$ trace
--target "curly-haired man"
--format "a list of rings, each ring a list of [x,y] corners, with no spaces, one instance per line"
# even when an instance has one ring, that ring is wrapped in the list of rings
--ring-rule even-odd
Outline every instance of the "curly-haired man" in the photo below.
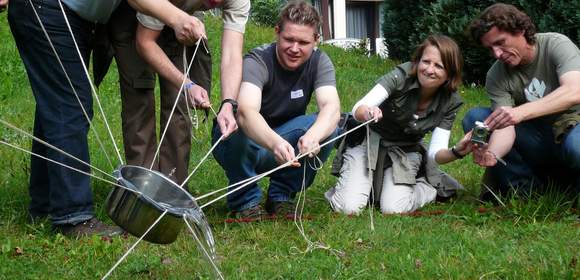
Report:
[[[577,124],[580,120],[580,50],[568,37],[557,33],[536,33],[536,28],[528,15],[511,5],[500,3],[487,7],[470,25],[470,31],[473,39],[488,49],[497,60],[487,73],[485,88],[492,102],[492,108],[475,108],[469,111],[463,122],[465,132],[471,130],[475,121],[483,121],[492,132],[489,144],[474,150],[474,162],[488,168],[484,177],[484,184],[494,185],[502,194],[512,189],[523,194],[528,194],[534,191],[543,190],[555,180],[559,185],[572,186],[571,190],[576,193],[580,190],[580,128]],[[498,157],[503,157],[506,164],[498,164]],[[556,170],[566,176],[554,176],[553,170]]]

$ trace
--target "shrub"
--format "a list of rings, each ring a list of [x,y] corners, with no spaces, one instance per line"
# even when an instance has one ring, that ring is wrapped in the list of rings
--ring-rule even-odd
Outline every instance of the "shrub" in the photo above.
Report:
[[[562,33],[566,35],[578,45],[580,42],[580,1],[552,1],[547,10],[536,24],[539,26],[539,30]]]
[[[273,27],[277,23],[279,12],[281,8],[285,1],[277,0],[252,0],[251,7],[251,20],[258,25],[269,26]]]
[[[386,38],[385,43],[389,52],[389,57],[392,58],[405,61],[408,60],[417,43],[412,36],[415,32],[419,17],[417,17],[433,0],[419,0],[415,1],[395,0],[386,0],[384,10],[384,20],[383,29],[384,37]]]
[[[385,43],[388,47],[389,53],[391,58],[405,61],[409,60],[414,49],[429,33],[441,33],[452,37],[458,44],[462,50],[465,62],[464,78],[465,82],[483,84],[485,79],[485,75],[494,60],[487,51],[471,40],[467,30],[469,24],[483,9],[496,2],[488,0],[430,0],[412,1],[386,0],[383,29],[385,36]],[[567,1],[516,0],[504,2],[513,4],[527,13],[532,19],[538,28],[538,32],[558,32],[566,35],[577,44],[580,42],[580,1]]]

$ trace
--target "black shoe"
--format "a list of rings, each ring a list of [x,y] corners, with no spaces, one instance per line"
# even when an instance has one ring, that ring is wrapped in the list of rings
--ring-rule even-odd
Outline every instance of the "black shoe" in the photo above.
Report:
[[[483,175],[481,180],[479,200],[483,202],[490,202],[498,206],[500,203],[499,198],[500,192],[498,184],[495,179],[491,175],[491,174],[487,168]]]
[[[116,226],[110,226],[106,224],[95,218],[91,218],[91,219],[74,225],[70,224],[59,225],[55,225],[54,228],[55,231],[60,233],[67,237],[72,238],[80,238],[89,236],[96,235],[104,237],[110,237],[122,234],[124,231],[120,228]]]
[[[42,224],[48,221],[49,217],[49,215],[45,214],[34,214],[29,212],[27,215],[27,222],[32,225],[41,224]]]
[[[278,217],[282,217],[289,220],[293,220],[297,217],[296,210],[296,206],[293,202],[289,201],[275,201],[267,200],[266,203],[266,209],[269,214]]]
[[[264,212],[262,208],[259,204],[249,208],[238,211],[232,211],[231,215],[235,220],[237,222],[254,222],[261,221],[263,217],[264,213]]]

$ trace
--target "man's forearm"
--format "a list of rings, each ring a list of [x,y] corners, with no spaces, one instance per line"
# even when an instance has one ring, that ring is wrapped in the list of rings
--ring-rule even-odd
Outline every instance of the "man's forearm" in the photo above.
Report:
[[[526,103],[515,108],[523,114],[523,121],[528,120],[543,116],[565,111],[575,105],[580,104],[580,92],[576,89],[569,87],[563,88],[561,87],[552,93],[536,101],[527,103]]]
[[[137,50],[146,62],[162,77],[170,81],[177,89],[181,86],[184,77],[183,73],[179,71],[152,37],[149,35],[142,36],[143,33],[148,33],[159,32],[146,29],[144,26],[139,25],[137,32]],[[145,39],[141,37],[149,37]]]
[[[273,150],[275,145],[280,141],[285,141],[276,133],[272,130],[263,117],[258,111],[252,110],[248,110],[240,109],[238,116],[238,123],[240,127],[248,137],[261,146],[266,148],[271,151]]]
[[[523,115],[523,120],[528,120],[547,115],[564,111],[575,105],[580,104],[580,71],[572,71],[564,74],[560,79],[561,86],[557,88],[552,92],[544,97],[533,102],[528,102],[515,108]]]
[[[337,126],[338,122],[340,118],[340,110],[339,106],[326,106],[325,108],[321,109],[314,124],[310,128],[306,133],[312,137],[312,138],[317,139],[319,143],[323,140],[330,136],[335,130]]]
[[[489,142],[488,150],[494,153],[498,157],[502,157],[506,155],[510,151],[513,146],[515,139],[516,133],[515,135],[515,130],[514,126],[509,126],[502,129],[495,130],[491,135]]]
[[[221,94],[222,100],[227,98],[236,100],[240,89],[240,85],[242,77],[242,62],[243,34],[230,30],[225,30],[222,39],[222,52],[220,68]]]

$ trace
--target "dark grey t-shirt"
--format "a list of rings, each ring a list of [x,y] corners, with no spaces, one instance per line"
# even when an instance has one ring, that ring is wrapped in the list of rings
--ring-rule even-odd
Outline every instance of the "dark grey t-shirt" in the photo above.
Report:
[[[276,57],[276,43],[261,46],[254,49],[244,57],[243,70],[243,82],[248,82],[254,84],[262,90],[262,97],[260,113],[271,127],[276,127],[295,117],[305,114],[307,106],[311,98],[313,92],[318,88],[324,86],[336,86],[335,72],[333,65],[328,56],[319,49],[315,49],[311,56],[301,67],[294,71],[290,71],[283,68],[279,63]]]

